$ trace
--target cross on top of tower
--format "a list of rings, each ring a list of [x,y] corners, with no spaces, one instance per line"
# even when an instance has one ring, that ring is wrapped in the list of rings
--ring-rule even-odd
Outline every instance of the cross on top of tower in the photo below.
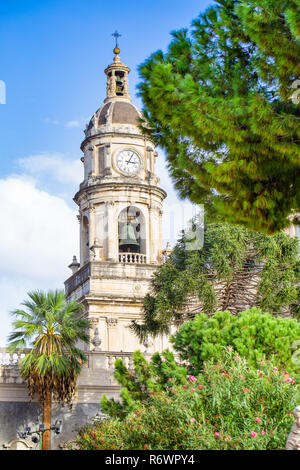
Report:
[[[112,32],[112,36],[115,37],[116,41],[116,47],[118,47],[118,38],[122,36],[117,30],[113,33]]]

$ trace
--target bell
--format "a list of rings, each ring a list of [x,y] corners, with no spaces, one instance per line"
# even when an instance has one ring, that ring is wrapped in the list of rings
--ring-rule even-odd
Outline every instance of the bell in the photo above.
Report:
[[[120,241],[119,246],[121,247],[125,245],[132,245],[139,246],[139,244],[137,240],[135,235],[133,226],[132,225],[128,223],[129,224],[123,225],[121,232]]]

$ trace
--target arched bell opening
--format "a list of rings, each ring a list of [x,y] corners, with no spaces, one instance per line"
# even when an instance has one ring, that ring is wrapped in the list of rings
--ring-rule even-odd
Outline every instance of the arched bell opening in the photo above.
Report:
[[[123,71],[117,71],[115,72],[116,86],[116,95],[119,96],[123,96],[125,88],[124,89],[125,83],[125,79],[124,81],[125,75]]]
[[[137,208],[133,206],[129,206],[122,210],[119,216],[119,253],[127,253],[146,254],[145,226],[144,216],[141,211]]]

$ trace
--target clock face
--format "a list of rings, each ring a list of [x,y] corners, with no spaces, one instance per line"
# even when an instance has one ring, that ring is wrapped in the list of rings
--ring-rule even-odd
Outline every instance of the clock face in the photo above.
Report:
[[[117,155],[116,160],[116,164],[119,170],[123,173],[129,176],[136,175],[140,169],[141,167],[141,159],[139,155],[135,152],[131,150],[121,150]]]

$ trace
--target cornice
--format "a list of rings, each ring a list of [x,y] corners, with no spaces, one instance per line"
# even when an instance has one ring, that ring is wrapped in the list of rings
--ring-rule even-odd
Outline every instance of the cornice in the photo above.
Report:
[[[75,195],[73,199],[78,205],[79,198],[83,195],[97,193],[102,190],[109,191],[120,191],[120,189],[130,189],[131,191],[140,192],[141,189],[150,194],[156,194],[163,199],[167,198],[167,193],[162,188],[144,183],[138,182],[122,182],[118,181],[112,182],[113,181],[105,183],[106,182],[96,183],[92,185],[89,185],[79,190]]]

